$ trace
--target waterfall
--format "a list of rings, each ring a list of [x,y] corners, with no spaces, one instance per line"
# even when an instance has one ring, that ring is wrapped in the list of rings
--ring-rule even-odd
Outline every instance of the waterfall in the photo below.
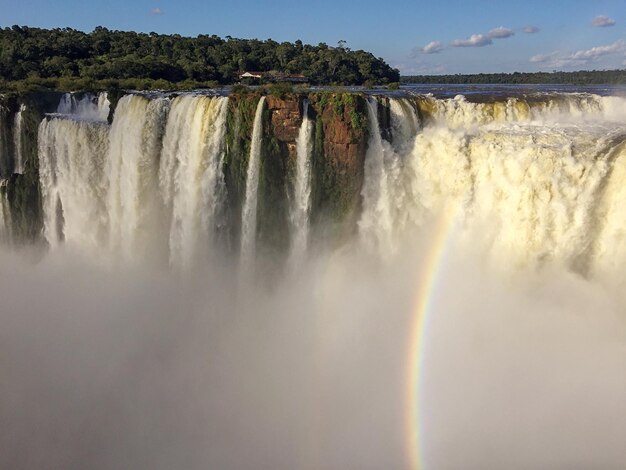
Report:
[[[101,249],[106,246],[128,259],[145,257],[157,244],[160,239],[157,182],[158,160],[168,101],[161,99],[151,100],[135,95],[127,95],[120,100],[115,119],[111,128],[104,119],[95,119],[94,108],[88,109],[96,98],[87,96],[77,102],[72,95],[65,94],[57,110],[72,113],[68,115],[55,114],[45,118],[39,126],[38,139],[39,168],[44,222],[44,235],[51,247],[63,242],[88,250]],[[100,112],[106,95],[100,94]]]
[[[250,152],[247,173],[245,199],[242,214],[241,247],[241,258],[242,266],[249,266],[254,260],[256,245],[257,211],[257,203],[258,181],[261,155],[263,124],[263,114],[265,99],[263,95],[258,102],[255,114]]]
[[[392,138],[392,144],[395,152],[402,155],[408,153],[412,148],[413,140],[419,128],[419,119],[415,109],[410,101],[402,98],[390,99],[389,103],[390,107]]]
[[[623,210],[626,205],[626,187],[624,183],[626,176],[626,139],[608,151],[607,161],[612,162],[612,167],[604,188],[597,202],[597,208],[593,222],[596,226],[594,242],[591,246],[593,250],[588,253],[592,261],[589,267],[590,271],[595,275],[610,283],[620,282],[620,278],[626,258],[626,224],[624,224]]]
[[[9,114],[9,110],[0,104],[0,177],[6,178],[6,177],[10,176],[12,168],[12,163],[10,147]]]
[[[474,240],[472,250],[484,250],[484,259],[499,265],[518,266],[557,264],[581,273],[611,278],[626,257],[626,234],[620,213],[626,202],[622,181],[626,174],[626,102],[623,98],[579,94],[506,99],[474,103],[463,97],[437,99],[429,96],[389,99],[390,142],[381,136],[377,98],[367,98],[368,144],[364,159],[361,211],[357,231],[362,245],[386,258],[396,252],[405,234],[421,230],[436,215],[451,208],[457,214],[466,239]],[[52,247],[62,242],[89,250],[106,248],[126,259],[155,259],[182,269],[208,264],[216,253],[216,235],[226,222],[226,187],[223,172],[228,98],[186,94],[171,98],[131,94],[120,99],[111,126],[104,119],[86,119],[86,110],[97,98],[66,95],[58,109],[76,114],[47,116],[39,126],[39,164],[45,238]],[[308,117],[309,102],[304,100],[301,126],[297,135],[294,182],[288,209],[290,235],[289,264],[297,267],[305,257],[309,240],[309,215],[311,204],[311,157],[314,125]],[[241,262],[248,270],[256,255],[257,197],[260,175],[265,97],[256,104],[241,219]],[[17,172],[23,167],[20,146],[23,106],[15,117],[1,107],[0,146],[5,178],[10,170],[14,146]],[[99,95],[100,109],[107,97]]]
[[[291,250],[290,257],[292,267],[297,268],[304,258],[307,250],[309,231],[309,221],[311,201],[311,161],[313,125],[308,116],[308,100],[304,100],[302,112],[303,118],[296,143],[297,155],[294,194],[291,203],[290,213],[291,233]]]
[[[228,98],[214,98],[203,96],[184,95],[173,100],[166,127],[159,173],[159,180],[164,202],[171,212],[171,222],[169,234],[170,264],[180,267],[187,267],[206,259],[222,216],[226,196],[222,168],[224,155],[223,148]]]
[[[359,233],[363,241],[370,249],[386,251],[393,250],[392,227],[393,220],[392,209],[393,198],[389,178],[396,175],[398,166],[397,157],[388,141],[382,139],[378,116],[378,101],[374,98],[369,98],[367,104],[369,127],[369,139],[367,152],[365,157],[364,182],[361,194],[363,201],[363,210],[359,223]]]
[[[6,191],[6,186],[7,180],[0,180],[0,243],[6,245],[11,243],[12,239],[12,218]]]
[[[72,93],[64,93],[61,97],[56,112],[60,114],[72,114],[73,108],[75,108],[76,99],[74,97]]]
[[[109,252],[126,260],[169,259],[171,265],[184,268],[207,260],[215,232],[224,222],[225,185],[222,172],[227,98],[186,95],[174,99],[172,103],[166,98],[150,98],[132,94],[119,100],[112,126],[101,120],[87,120],[84,115],[49,115],[39,126],[40,183],[42,190],[45,236],[51,246],[64,242],[89,250],[108,247]]]
[[[80,98],[76,98],[75,93],[66,93],[62,95],[57,110],[57,114],[71,115],[88,120],[93,120],[106,121],[109,114],[110,104],[106,92],[100,92],[97,96],[90,93],[84,93]]]
[[[431,118],[421,130],[416,114],[404,99],[390,99],[392,144],[381,137],[375,98],[368,99],[369,139],[365,162],[362,196],[363,205],[358,232],[364,243],[385,257],[394,252],[401,234],[412,228],[419,229],[431,216],[451,208],[462,220],[469,239],[475,240],[473,249],[482,249],[498,266],[555,263],[578,272],[615,272],[619,263],[609,253],[623,252],[626,259],[626,230],[622,230],[620,210],[626,202],[626,195],[620,182],[626,173],[626,114],[623,110],[624,99],[574,95],[536,102],[514,99],[491,103],[472,103],[461,97],[445,100],[432,99]]]
[[[108,188],[107,205],[111,249],[127,260],[150,258],[162,243],[163,231],[163,220],[158,189],[159,160],[165,124],[169,107],[169,101],[160,98],[152,100],[138,95],[126,95],[118,103],[109,136],[109,149],[107,161]]]
[[[108,92],[102,92],[98,94],[97,101],[97,115],[100,120],[107,120],[110,112],[110,103],[108,97]]]
[[[26,109],[25,105],[23,103],[14,117],[13,137],[15,153],[14,164],[14,168],[13,172],[21,175],[24,171],[23,151],[22,144],[22,123],[23,119],[22,114]]]
[[[472,102],[462,95],[447,99],[438,99],[431,96],[417,96],[417,103],[419,108],[436,122],[449,128],[464,129],[495,123],[532,122],[540,123],[549,122],[581,122],[607,121],[624,122],[626,115],[624,108],[624,99],[620,97],[604,97],[583,93],[572,94],[536,94],[523,98],[516,97],[500,100],[481,102]]]
[[[447,207],[453,206],[476,242],[473,249],[483,250],[498,266],[517,266],[553,263],[581,272],[600,269],[608,260],[600,257],[609,250],[602,243],[611,243],[610,252],[626,252],[626,239],[615,228],[616,211],[626,200],[617,178],[623,174],[623,153],[626,134],[626,121],[618,122],[609,120],[600,99],[589,102],[574,100],[581,109],[587,106],[594,117],[573,115],[567,110],[543,112],[542,121],[488,122],[479,126],[475,120],[460,129],[458,120],[450,127],[434,122],[417,135],[410,160],[413,214],[418,214],[414,221],[418,226],[426,213],[435,214]]]
[[[44,235],[50,246],[56,246],[62,241],[89,250],[100,249],[106,239],[106,230],[107,216],[104,201],[106,190],[105,162],[108,144],[108,127],[106,123],[82,121],[47,116],[41,123],[38,130],[40,184],[44,217]]]

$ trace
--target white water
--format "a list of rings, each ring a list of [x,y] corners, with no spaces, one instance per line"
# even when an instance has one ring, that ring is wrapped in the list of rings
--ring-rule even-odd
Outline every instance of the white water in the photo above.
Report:
[[[10,245],[12,240],[12,219],[6,192],[6,186],[7,180],[0,180],[0,189],[3,190],[0,194],[0,243],[6,245]]]
[[[359,233],[364,245],[386,257],[395,252],[405,234],[419,229],[441,210],[454,208],[467,232],[481,233],[473,249],[482,249],[495,265],[531,266],[555,263],[578,272],[611,278],[626,255],[626,239],[619,212],[626,199],[620,180],[624,172],[624,145],[626,122],[622,98],[587,95],[560,96],[527,102],[516,98],[494,103],[472,103],[461,97],[442,101],[427,97],[416,100],[427,120],[420,124],[414,104],[405,99],[390,99],[391,142],[382,139],[374,97],[367,101],[370,137],[366,158]],[[85,109],[95,104],[95,96],[75,102],[73,95],[66,95],[58,110],[76,112],[77,120],[50,118],[40,127],[40,161],[46,238],[53,245],[64,239],[90,248],[104,244],[126,259],[151,257],[150,253],[164,253],[170,264],[183,268],[208,259],[216,230],[224,224],[225,187],[222,172],[226,99],[187,95],[174,99],[168,119],[169,99],[128,95],[120,100],[112,127],[85,120]],[[289,219],[291,230],[290,258],[301,259],[309,243],[311,122],[305,116],[298,136],[296,177]],[[256,108],[241,223],[241,257],[243,265],[255,257],[258,185],[264,100]]]
[[[359,224],[361,238],[385,257],[394,252],[398,242],[407,229],[419,230],[433,215],[451,209],[458,217],[474,249],[480,249],[497,266],[525,266],[555,264],[583,273],[615,272],[619,265],[614,256],[618,252],[626,262],[626,227],[618,213],[626,199],[620,180],[624,175],[626,116],[617,111],[620,98],[581,97],[562,99],[563,103],[542,104],[533,118],[512,112],[529,105],[521,101],[486,104],[470,103],[459,97],[451,100],[435,100],[435,112],[425,127],[410,138],[410,129],[417,129],[415,117],[399,102],[391,101],[392,135],[401,137],[393,146],[380,137],[375,100],[369,100],[370,140],[365,163],[365,180],[362,193],[363,210]],[[494,109],[501,118],[494,121]]]
[[[409,99],[399,98],[389,100],[391,120],[392,144],[395,152],[401,155],[405,155],[406,153],[410,152],[414,138],[420,127],[419,119],[414,106]]]
[[[298,268],[306,256],[309,238],[309,222],[311,203],[311,155],[313,143],[312,138],[314,125],[310,120],[308,114],[308,100],[304,100],[302,111],[303,118],[296,143],[297,152],[296,171],[294,190],[290,211],[291,239],[290,262],[293,268]]]
[[[361,194],[363,202],[363,208],[359,224],[359,232],[361,239],[367,248],[374,252],[387,256],[395,250],[396,242],[394,235],[394,213],[397,208],[395,198],[397,178],[399,177],[401,163],[391,144],[382,138],[378,118],[378,101],[374,98],[369,98],[367,103],[369,127],[369,139],[367,152],[365,157],[364,182]]]
[[[0,104],[0,176],[4,177],[8,177],[11,172],[10,145],[10,135],[8,130],[9,114],[9,110]]]
[[[257,206],[258,181],[260,164],[262,140],[263,136],[263,124],[262,120],[265,101],[264,95],[258,102],[255,114],[250,152],[247,171],[246,188],[245,199],[242,212],[241,243],[241,264],[246,270],[254,260],[256,248]]]
[[[90,93],[85,93],[78,100],[74,93],[66,93],[62,95],[56,113],[75,116],[82,119],[100,121],[106,121],[109,114],[110,104],[106,92],[101,92],[96,96]]]
[[[469,229],[481,232],[483,248],[499,264],[525,265],[553,261],[576,270],[583,270],[596,265],[595,250],[607,224],[615,222],[600,217],[597,212],[603,199],[610,205],[618,204],[619,193],[604,191],[605,185],[610,191],[614,161],[623,151],[623,145],[618,145],[626,136],[626,123],[617,126],[609,123],[579,124],[553,122],[541,124],[484,126],[470,130],[453,130],[436,126],[427,128],[417,138],[411,163],[415,177],[412,184],[420,205],[428,212],[436,212],[447,206],[456,207]],[[614,248],[622,251],[623,238]]]
[[[105,121],[86,119],[84,114],[61,117],[57,114],[49,116],[40,126],[39,139],[40,176],[43,196],[45,237],[54,247],[62,241],[87,251],[104,248],[114,257],[130,262],[167,262],[174,267],[186,269],[211,262],[211,256],[216,253],[215,233],[223,228],[226,192],[222,171],[227,103],[227,98],[185,95],[170,101],[165,98],[150,99],[140,95],[125,95],[118,103],[111,127]]]
[[[108,179],[107,209],[109,216],[110,244],[113,251],[120,254],[128,261],[139,259],[146,260],[157,252],[163,236],[163,221],[158,192],[158,165],[169,102],[163,99],[150,100],[140,95],[127,95],[118,102],[116,113],[110,132],[106,172]]]
[[[223,222],[222,217],[226,195],[223,174],[221,170],[224,156],[223,146],[228,98],[212,98],[201,96],[184,95],[175,99],[172,103],[165,133],[159,173],[160,188],[164,198],[164,203],[171,212],[171,224],[169,232],[169,242],[170,264],[187,269],[194,264],[206,261],[213,243],[216,231]]]
[[[369,98],[367,104],[368,110],[369,130],[370,134],[367,153],[365,159],[364,182],[362,191],[363,205],[363,211],[359,225],[361,236],[376,250],[381,243],[390,244],[389,234],[391,219],[387,202],[387,176],[384,164],[384,150],[378,119],[377,101],[373,98]]]
[[[43,120],[39,127],[38,139],[39,145],[39,168],[44,220],[44,235],[49,244],[54,247],[63,241],[88,252],[101,248],[106,239],[107,216],[105,202],[107,182],[104,170],[108,146],[108,126],[104,123],[92,123],[52,117]]]
[[[15,152],[14,163],[14,168],[13,172],[17,174],[23,174],[24,170],[24,165],[22,141],[22,124],[23,120],[22,113],[27,109],[23,103],[19,109],[15,116],[14,120],[13,135],[13,139]]]
[[[538,123],[551,122],[597,122],[598,120],[608,122],[626,122],[626,112],[623,98],[608,96],[604,97],[580,93],[578,94],[548,94],[538,95],[528,99],[516,98],[511,98],[501,101],[481,103],[470,102],[462,94],[450,99],[437,99],[430,96],[423,96],[418,98],[421,107],[437,122],[450,128],[467,129],[495,122],[503,123],[508,122],[526,122],[530,121]]]

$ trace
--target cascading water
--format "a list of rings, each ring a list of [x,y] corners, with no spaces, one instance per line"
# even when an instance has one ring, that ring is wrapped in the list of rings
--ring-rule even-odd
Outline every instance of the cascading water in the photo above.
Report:
[[[245,199],[242,212],[241,247],[241,264],[244,270],[253,262],[255,256],[256,244],[257,210],[257,198],[259,171],[261,155],[263,123],[263,114],[265,102],[265,98],[263,95],[258,102],[255,114],[250,152],[247,171],[246,188]]]
[[[361,193],[363,201],[363,209],[359,223],[359,234],[366,246],[375,251],[387,254],[394,249],[393,224],[396,187],[400,173],[400,164],[398,155],[395,153],[391,144],[381,137],[381,131],[378,119],[378,101],[374,98],[368,98],[367,105],[370,137],[365,158],[364,181]]]
[[[7,245],[11,243],[12,239],[12,219],[6,192],[6,186],[7,180],[0,180],[0,243]]]
[[[49,243],[54,246],[63,241],[90,250],[107,246],[110,252],[128,261],[169,258],[171,264],[184,269],[208,261],[214,234],[224,222],[225,185],[222,171],[227,98],[186,95],[173,100],[170,113],[170,100],[162,97],[151,98],[135,94],[125,96],[118,102],[114,121],[110,127],[106,121],[86,119],[84,107],[74,106],[73,113],[64,118],[58,114],[51,115],[42,122],[39,133],[40,178],[43,196],[44,232]],[[67,111],[71,100],[65,97],[60,110]]]
[[[591,274],[610,284],[618,284],[622,283],[621,275],[626,257],[626,228],[623,217],[623,210],[626,205],[626,187],[624,183],[626,176],[626,139],[612,147],[608,146],[604,161],[611,166],[609,175],[601,185],[590,221],[598,226],[594,231],[592,225],[590,235],[592,242],[585,253],[593,262],[590,267]]]
[[[22,174],[24,171],[23,148],[22,145],[22,126],[23,118],[22,113],[26,110],[26,106],[22,104],[19,109],[15,116],[14,121],[13,134],[13,138],[15,153],[14,164],[14,168],[13,172],[17,174]]]
[[[108,179],[107,210],[109,219],[110,246],[114,252],[119,253],[127,260],[140,259],[147,259],[160,251],[164,232],[162,207],[158,196],[159,180],[159,162],[165,125],[169,108],[169,101],[161,98],[151,100],[141,95],[126,95],[118,103],[110,132],[106,172]]]
[[[555,261],[577,271],[589,273],[617,269],[618,258],[609,254],[626,250],[618,212],[623,202],[618,178],[622,175],[626,116],[622,98],[579,94],[522,98],[476,103],[461,97],[442,99],[428,97],[388,99],[391,143],[382,138],[378,120],[379,104],[375,98],[368,98],[369,144],[366,152],[359,233],[364,244],[386,256],[394,251],[402,234],[421,227],[434,214],[450,206],[461,215],[466,229],[481,231],[480,242],[493,258],[519,265]],[[225,183],[222,171],[227,102],[225,98],[183,94],[170,102],[168,98],[128,95],[120,99],[111,128],[102,120],[85,119],[96,109],[103,109],[106,96],[101,94],[96,107],[96,97],[64,95],[58,110],[76,113],[64,118],[49,116],[40,126],[39,145],[45,237],[53,246],[62,240],[89,247],[106,245],[127,258],[144,257],[159,251],[172,265],[184,268],[198,262],[203,264],[212,250],[214,232],[224,223]],[[313,128],[306,103],[296,145],[297,160],[294,190],[288,215],[291,235],[290,259],[302,259],[308,244],[311,181],[310,164]],[[242,214],[241,245],[242,266],[255,258],[256,210],[265,100],[260,98],[255,113]],[[1,138],[5,164],[10,163],[11,148],[19,148],[20,111],[13,118],[13,139]],[[5,130],[10,116],[4,109]]]
[[[105,171],[108,145],[108,124],[99,122],[91,122],[55,117],[47,117],[41,122],[38,133],[40,182],[44,219],[44,235],[49,244],[54,247],[62,241],[88,251],[99,249],[106,241],[107,216],[105,202],[107,183]]]
[[[389,103],[391,118],[392,144],[395,152],[400,155],[404,155],[411,151],[414,138],[418,131],[420,126],[419,119],[413,104],[407,99],[399,98],[397,99],[390,99]]]
[[[514,97],[501,100],[475,103],[467,100],[466,96],[460,95],[450,99],[438,99],[431,96],[422,96],[416,97],[418,105],[422,112],[436,122],[449,128],[460,129],[467,129],[496,122],[500,123],[527,122],[532,121],[538,123],[549,122],[592,122],[600,120],[622,121],[626,120],[626,112],[623,108],[623,99],[618,97],[592,95],[581,93],[571,94],[538,94],[522,98]]]
[[[612,101],[597,97],[576,97],[561,100],[564,104],[526,102],[518,100],[501,103],[470,103],[459,97],[451,100],[437,100],[437,109],[426,127],[416,135],[415,144],[403,170],[405,184],[395,186],[405,195],[397,200],[405,201],[389,224],[395,228],[405,219],[415,226],[421,226],[425,217],[451,207],[461,216],[469,230],[477,230],[486,250],[501,264],[517,264],[540,263],[551,260],[583,273],[597,265],[596,252],[606,252],[598,244],[605,236],[607,222],[603,214],[618,206],[624,197],[613,191],[613,179],[620,170],[626,127]],[[377,180],[385,182],[386,175],[379,163]],[[530,109],[527,113],[506,112],[507,107],[514,109]],[[570,109],[587,110],[587,114],[571,113]],[[612,228],[614,241],[623,238]]]
[[[171,223],[169,235],[170,263],[176,266],[188,268],[194,263],[205,262],[216,232],[220,225],[226,197],[223,174],[221,170],[224,156],[224,139],[228,98],[214,98],[203,96],[186,95],[176,98],[172,103],[166,128],[160,165],[159,178],[161,191],[165,204],[171,211]]]
[[[8,109],[0,104],[0,177],[8,177],[12,171],[12,162],[10,145],[11,145],[10,141],[9,118],[10,114]]]
[[[97,96],[90,93],[85,93],[78,99],[74,93],[66,93],[62,95],[57,109],[57,113],[67,115],[71,115],[88,120],[93,120],[106,121],[109,114],[110,106],[109,100],[106,92],[100,92]]]
[[[311,161],[313,125],[308,115],[308,100],[304,100],[302,106],[302,122],[296,143],[297,155],[294,191],[290,211],[291,235],[291,250],[290,255],[292,267],[297,268],[305,257],[308,245],[309,231],[309,221],[311,202]]]

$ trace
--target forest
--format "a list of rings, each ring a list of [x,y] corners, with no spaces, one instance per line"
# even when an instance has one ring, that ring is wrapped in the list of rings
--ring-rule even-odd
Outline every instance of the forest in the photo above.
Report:
[[[273,40],[222,38],[215,35],[199,35],[195,37],[119,31],[113,31],[103,27],[96,27],[93,32],[87,33],[69,28],[42,29],[23,26],[13,26],[0,29],[0,89],[22,91],[37,89],[109,89],[114,88],[157,89],[177,89],[226,85],[238,82],[238,73],[245,71],[278,72],[304,75],[310,85],[381,85],[399,81],[399,71],[390,67],[384,60],[362,50],[351,50],[343,40],[335,47],[322,43],[315,46],[304,44],[300,41],[279,43]]]
[[[626,70],[608,70],[598,71],[591,71],[557,72],[545,72],[523,73],[519,72],[509,73],[439,75],[401,76],[401,83],[406,84],[560,84],[583,85],[605,85],[626,84]]]

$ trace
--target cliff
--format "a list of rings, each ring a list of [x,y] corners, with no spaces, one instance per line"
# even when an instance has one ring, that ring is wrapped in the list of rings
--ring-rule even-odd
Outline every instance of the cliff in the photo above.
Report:
[[[313,179],[311,220],[314,226],[322,226],[331,231],[328,235],[347,235],[355,230],[357,217],[360,210],[360,193],[363,182],[363,173],[368,134],[368,123],[365,99],[363,95],[343,93],[319,93],[311,96],[312,109],[315,114],[315,133],[312,166]]]
[[[317,239],[340,241],[355,231],[360,207],[368,133],[366,96],[356,93],[314,92],[290,93],[266,94],[262,118],[262,135],[257,204],[257,244],[259,253],[268,259],[276,259],[276,255],[288,251],[290,243],[290,209],[294,197],[298,138],[303,121],[304,103],[308,102],[308,117],[314,128],[312,141],[310,226]],[[41,191],[39,178],[38,127],[45,113],[56,112],[61,93],[37,93],[23,96],[4,96],[0,102],[0,155],[3,184],[0,189],[9,207],[12,239],[30,241],[41,238],[43,225]],[[242,208],[245,200],[247,172],[255,113],[260,98],[267,90],[244,89],[230,94],[225,120],[223,164],[221,168],[226,191],[225,217],[217,228],[219,238],[228,251],[236,252],[240,247]],[[24,162],[23,169],[17,172],[15,166],[15,119],[21,108],[20,147]],[[121,94],[115,92],[108,96],[110,110],[108,118],[109,124],[115,119],[116,106]],[[75,92],[72,99],[81,100],[90,95]]]
[[[323,225],[329,236],[340,236],[354,232],[359,209],[365,153],[367,146],[367,116],[364,96],[357,94],[316,92],[305,94],[292,93],[281,96],[267,95],[263,123],[264,127],[258,202],[258,238],[263,248],[271,252],[283,251],[288,244],[288,203],[292,196],[295,173],[297,140],[303,119],[303,101],[309,100],[309,117],[315,124],[312,165],[312,195],[311,222],[314,230]],[[228,192],[231,247],[235,246],[239,236],[241,212],[245,190],[247,168],[255,109],[261,95],[257,92],[230,94],[226,136],[226,154],[224,170]]]
[[[0,192],[5,199],[11,214],[5,214],[11,234],[10,238],[15,243],[32,242],[40,239],[42,227],[42,213],[39,183],[38,146],[37,136],[38,126],[46,113],[55,111],[62,93],[42,92],[22,95],[10,94],[0,96],[0,134],[0,178],[3,182]],[[16,115],[21,110],[20,139],[15,138]],[[16,172],[16,157],[20,152],[23,166],[19,173]]]

